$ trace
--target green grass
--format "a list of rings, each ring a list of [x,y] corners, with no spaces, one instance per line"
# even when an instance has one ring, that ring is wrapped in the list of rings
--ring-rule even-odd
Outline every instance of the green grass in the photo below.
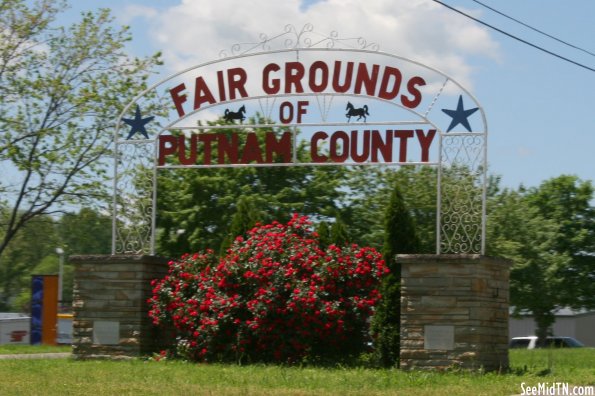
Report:
[[[72,349],[71,346],[60,346],[38,345],[0,345],[0,354],[23,354],[46,353],[56,353],[71,352]]]
[[[595,349],[576,350],[511,350],[511,372],[506,374],[457,372],[440,373],[424,372],[405,372],[397,370],[380,370],[361,368],[340,368],[291,367],[256,365],[240,366],[212,364],[193,364],[176,361],[159,362],[138,360],[124,361],[75,361],[70,359],[40,360],[0,360],[0,395],[75,395],[90,394],[94,396],[107,395],[276,395],[448,395],[513,395],[522,393],[521,383],[532,386],[540,382],[567,382],[573,385],[595,385]]]

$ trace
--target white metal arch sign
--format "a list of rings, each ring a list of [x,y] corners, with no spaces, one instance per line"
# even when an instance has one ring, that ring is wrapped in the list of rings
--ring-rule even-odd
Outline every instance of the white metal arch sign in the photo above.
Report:
[[[436,253],[484,253],[487,132],[485,114],[476,99],[454,80],[436,69],[392,54],[381,52],[361,39],[354,40],[359,47],[343,48],[350,40],[341,40],[334,34],[312,38],[313,30],[307,26],[300,33],[289,26],[283,34],[270,39],[266,38],[238,54],[189,68],[162,81],[139,95],[120,115],[115,137],[113,253],[155,253],[157,172],[161,169],[263,166],[402,165],[428,165],[438,167]],[[284,39],[285,49],[270,50],[271,43]],[[307,148],[305,157],[297,155],[299,144]]]

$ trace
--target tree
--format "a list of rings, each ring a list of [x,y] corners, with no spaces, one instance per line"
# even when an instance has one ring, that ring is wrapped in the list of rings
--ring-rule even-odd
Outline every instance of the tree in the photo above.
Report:
[[[46,257],[51,255],[56,256],[55,249],[59,245],[54,220],[49,216],[39,216],[27,223],[13,240],[9,247],[5,250],[3,258],[0,262],[0,311],[10,309],[12,304],[12,299],[24,290],[30,288],[32,270]]]
[[[399,253],[415,253],[419,252],[420,244],[416,232],[416,227],[409,210],[406,206],[399,185],[395,185],[384,217],[385,223],[385,230],[383,254],[384,259],[391,273],[383,279],[381,290],[381,299],[373,319],[372,331],[374,336],[375,348],[375,356],[380,365],[387,367],[397,365],[399,360],[400,338],[400,289],[401,267],[394,257]]]
[[[101,214],[89,208],[83,208],[77,213],[65,213],[60,219],[57,224],[57,231],[61,246],[64,250],[66,255],[79,254],[111,254],[111,233],[112,221],[110,216]]]
[[[595,266],[593,244],[593,209],[590,204],[594,190],[589,182],[583,182],[572,176],[562,176],[544,181],[539,187],[527,190],[523,186],[516,191],[505,190],[490,200],[488,228],[488,254],[501,256],[513,260],[510,277],[511,301],[516,313],[527,311],[533,314],[537,327],[537,334],[541,339],[548,335],[549,328],[555,322],[555,310],[565,306],[576,308],[590,308],[594,307],[595,279]]]
[[[595,209],[590,205],[593,198],[594,189],[591,181],[582,181],[578,177],[569,175],[562,175],[545,181],[537,188],[529,189],[526,194],[529,204],[537,209],[542,216],[554,220],[558,223],[563,237],[556,241],[556,251],[567,252],[576,255],[595,254]]]
[[[0,162],[14,177],[0,179],[0,188],[9,207],[1,223],[0,256],[2,260],[8,246],[26,224],[38,217],[58,212],[66,204],[82,205],[105,197],[103,180],[107,165],[103,159],[108,150],[117,117],[124,107],[145,85],[152,68],[159,63],[159,55],[144,59],[131,59],[125,53],[124,46],[130,38],[127,28],[115,30],[108,10],[83,14],[81,21],[67,28],[53,26],[56,16],[65,9],[65,3],[53,0],[41,0],[31,5],[23,0],[3,0],[0,4],[0,104]]]
[[[338,246],[343,246],[349,244],[352,240],[350,237],[347,224],[339,217],[335,217],[335,221],[331,224],[330,233],[332,243]]]
[[[282,222],[288,221],[294,213],[311,216],[316,220],[333,217],[336,212],[338,199],[344,194],[339,188],[342,184],[344,171],[341,167],[274,166],[270,167],[249,167],[215,168],[195,170],[159,170],[159,180],[157,225],[159,230],[158,249],[159,254],[175,257],[188,252],[209,249],[219,252],[233,234],[231,229],[234,217],[238,211],[242,202],[250,205],[250,211],[256,213],[252,219],[265,223],[275,220]],[[296,154],[301,161],[307,158],[307,146],[303,143],[298,145]],[[255,128],[254,132],[259,138],[271,129]],[[238,134],[239,147],[243,147],[245,134]],[[220,129],[219,133],[234,134],[231,125],[229,129]],[[198,163],[204,154],[202,144],[198,149]],[[259,119],[249,121],[255,124],[265,124],[266,120]],[[225,125],[225,121],[221,119],[214,124]],[[212,150],[216,152],[216,141],[212,145]],[[177,229],[184,229],[184,233],[177,233]]]
[[[555,222],[558,227],[559,237],[555,240],[554,250],[570,257],[570,262],[556,273],[564,283],[559,291],[561,304],[577,309],[595,307],[595,209],[592,205],[594,194],[594,189],[591,181],[583,181],[575,176],[567,175],[562,175],[543,182],[538,188],[530,189],[527,193],[527,199],[530,205],[536,208],[542,216]]]
[[[235,212],[231,219],[228,235],[221,248],[221,255],[224,255],[225,251],[232,244],[235,237],[243,236],[263,218],[266,216],[257,209],[249,198],[245,196],[240,196],[237,203]]]
[[[316,232],[318,235],[319,243],[322,249],[325,249],[333,243],[331,232],[331,228],[329,227],[329,223],[326,221],[322,221],[317,225]]]
[[[556,290],[559,286],[559,280],[551,270],[567,262],[567,258],[550,249],[558,237],[556,224],[540,216],[537,209],[529,205],[521,193],[506,190],[491,202],[488,225],[488,244],[487,249],[488,255],[500,256],[509,259],[513,262],[510,277],[510,292],[511,304],[515,309],[515,314],[528,310],[533,313],[538,327],[537,335],[545,338],[548,329],[554,321],[554,311],[557,305]]]
[[[384,260],[390,265],[394,263],[396,254],[408,254],[417,253],[420,248],[420,242],[417,236],[416,225],[410,213],[410,211],[405,204],[404,198],[399,185],[395,185],[384,217],[385,227],[384,245],[383,252]]]
[[[342,246],[349,244],[354,241],[350,237],[348,230],[349,226],[339,217],[335,217],[331,223],[325,220],[318,223],[316,230],[321,248],[325,249],[331,245]]]
[[[31,277],[34,275],[59,275],[60,267],[60,257],[55,253],[46,256],[35,266],[23,276],[23,285],[20,290],[20,293],[14,297],[11,306],[11,311],[22,312],[29,312],[31,300]],[[59,303],[63,308],[71,306],[72,299],[74,270],[72,266],[64,263],[62,274],[62,298]]]
[[[354,168],[348,175],[348,185],[350,192],[341,206],[341,215],[348,227],[353,240],[360,244],[382,248],[386,230],[385,217],[379,214],[385,214],[393,192],[394,186],[398,186],[410,215],[415,222],[419,243],[419,253],[436,253],[436,213],[437,175],[435,169],[427,166],[420,167],[404,166],[395,171],[393,167],[388,169],[366,167]]]
[[[4,258],[0,263],[0,310],[8,309],[21,311],[27,307],[30,297],[30,289],[31,275],[38,274],[58,274],[59,256],[56,251],[57,247],[63,249],[65,258],[64,266],[63,301],[70,301],[72,293],[72,265],[68,264],[67,256],[71,254],[106,254],[110,252],[111,246],[111,219],[88,208],[84,208],[78,213],[67,213],[57,219],[46,215],[37,217],[26,224],[19,232],[5,251]]]

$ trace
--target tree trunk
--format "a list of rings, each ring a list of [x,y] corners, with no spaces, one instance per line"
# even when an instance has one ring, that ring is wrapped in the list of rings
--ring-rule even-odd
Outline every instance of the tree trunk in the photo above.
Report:
[[[555,317],[552,310],[546,311],[534,311],[534,320],[537,326],[535,335],[538,336],[537,345],[547,346],[546,341],[547,337],[551,334],[550,329],[555,321]]]

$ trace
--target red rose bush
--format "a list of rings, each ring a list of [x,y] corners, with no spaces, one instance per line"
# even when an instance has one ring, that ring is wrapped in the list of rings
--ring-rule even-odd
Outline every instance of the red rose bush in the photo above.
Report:
[[[149,300],[151,317],[154,324],[167,327],[175,331],[175,345],[172,351],[176,356],[195,361],[299,362],[306,359],[337,358],[359,353],[366,347],[369,319],[380,296],[378,289],[381,279],[388,271],[379,253],[375,249],[355,245],[339,247],[333,245],[324,251],[319,248],[317,236],[311,229],[307,218],[295,215],[287,224],[274,223],[256,227],[249,232],[247,238],[237,237],[224,258],[219,259],[210,251],[184,256],[179,260],[170,262],[169,273],[164,279],[153,282],[153,297]]]

